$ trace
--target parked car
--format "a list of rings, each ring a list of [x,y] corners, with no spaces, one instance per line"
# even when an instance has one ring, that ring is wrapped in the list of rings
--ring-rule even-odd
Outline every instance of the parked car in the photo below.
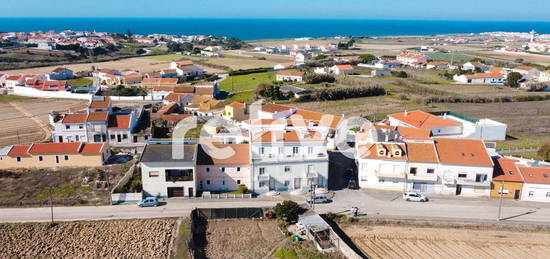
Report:
[[[155,197],[148,197],[146,198],[136,204],[140,207],[155,207],[159,206],[159,203],[157,198]]]
[[[407,192],[403,193],[403,199],[405,199],[407,201],[426,202],[429,200],[429,199],[425,196],[416,192]]]
[[[319,195],[321,196],[317,196],[314,198],[313,199],[313,203],[317,204],[320,203],[328,203],[329,201],[326,196]],[[310,197],[309,197],[306,199],[307,203],[312,203],[312,198]]]

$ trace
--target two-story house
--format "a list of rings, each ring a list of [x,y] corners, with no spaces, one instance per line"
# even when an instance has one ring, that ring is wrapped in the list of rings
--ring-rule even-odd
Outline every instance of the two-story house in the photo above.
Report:
[[[296,131],[265,131],[254,134],[251,138],[252,184],[254,193],[263,193],[271,191],[284,192],[303,192],[309,190],[312,185],[322,188],[327,188],[328,178],[328,157],[325,139],[313,132],[304,133]]]
[[[195,170],[197,154],[197,145],[147,145],[144,150],[140,160],[140,164],[143,187],[143,192],[145,196],[151,196],[163,198],[180,197],[192,197],[196,196],[196,186],[197,184]],[[183,149],[176,151],[173,147]],[[181,156],[177,156],[178,151]]]
[[[209,191],[229,191],[236,190],[241,185],[246,186],[249,190],[252,189],[251,183],[250,156],[249,144],[212,144],[212,146],[206,145],[198,145],[196,174],[197,176],[198,190]]]

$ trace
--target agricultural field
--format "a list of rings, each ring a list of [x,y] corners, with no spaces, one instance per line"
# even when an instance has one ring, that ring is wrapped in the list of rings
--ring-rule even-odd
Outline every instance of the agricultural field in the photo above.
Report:
[[[191,60],[201,65],[206,71],[211,72],[221,73],[227,70],[249,69],[263,67],[272,67],[277,64],[284,62],[292,61],[294,59],[290,56],[272,55],[265,55],[257,53],[241,51],[237,52],[233,51],[224,51],[224,57],[214,57],[212,58],[200,56],[185,56],[176,54],[155,56],[148,57],[149,59],[161,61],[174,61],[182,59],[186,59]]]
[[[184,56],[178,55],[174,55],[180,57],[172,59],[162,58],[166,55],[161,56],[152,56],[129,58],[112,61],[101,62],[85,63],[63,65],[63,67],[69,68],[75,72],[82,71],[87,71],[92,69],[92,66],[96,68],[107,68],[116,69],[120,71],[129,70],[133,70],[143,72],[157,71],[163,69],[169,68],[170,62],[174,60],[178,60]],[[0,71],[0,73],[4,73],[13,75],[22,74],[39,74],[48,73],[60,66],[46,66],[42,67],[30,68],[24,69],[8,70]],[[221,70],[204,66],[198,65],[208,72],[213,73],[224,72]]]
[[[550,231],[527,227],[509,227],[497,225],[465,225],[446,223],[417,222],[375,223],[360,223],[347,225],[344,230],[357,246],[370,258],[547,258],[550,251],[548,244],[550,240]]]
[[[75,222],[61,222],[51,226],[47,223],[0,224],[0,237],[2,241],[0,248],[0,258],[7,258],[168,258],[170,253],[176,226],[176,219],[148,219],[144,220],[122,220]]]
[[[507,53],[491,51],[480,51],[478,52],[472,52],[471,54],[483,57],[486,57],[502,61],[509,62],[513,62],[517,59],[522,59],[526,62],[534,63],[546,66],[550,66],[550,55],[542,55],[526,53]]]
[[[50,136],[49,113],[53,111],[63,111],[85,106],[85,101],[77,100],[45,99],[34,99],[22,97],[8,96],[0,98],[0,122],[4,125],[0,139],[0,146],[5,146],[15,144],[25,144],[33,142],[48,140]]]
[[[262,258],[268,256],[273,253],[275,248],[285,245],[288,241],[282,233],[277,229],[277,221],[264,221],[244,219],[240,220],[209,220],[206,231],[208,233],[207,238],[207,244],[205,251],[207,258]]]
[[[51,169],[18,169],[0,170],[0,207],[42,206],[49,205],[51,189],[52,200],[55,205],[65,206],[86,205],[106,205],[110,204],[110,189],[117,184],[124,174],[130,168],[130,163],[94,168],[63,168],[63,170]]]
[[[270,83],[274,81],[276,77],[274,72],[266,72],[264,73],[256,73],[244,75],[229,76],[224,80],[220,84],[220,88],[225,91],[232,92],[238,92],[251,91],[255,90],[260,83]]]

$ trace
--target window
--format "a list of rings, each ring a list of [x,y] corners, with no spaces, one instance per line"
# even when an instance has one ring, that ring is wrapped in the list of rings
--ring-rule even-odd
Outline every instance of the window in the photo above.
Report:
[[[550,192],[547,192],[546,194],[546,198],[550,198]]]
[[[110,137],[111,140],[115,140],[116,136],[113,134],[111,134]]]
[[[84,127],[84,125],[80,124],[79,127],[79,129],[83,129]]]
[[[430,168],[427,169],[427,174],[434,174],[435,170],[436,169]]]
[[[458,178],[467,178],[467,174],[463,173],[459,173],[458,176]]]
[[[193,181],[193,169],[171,169],[165,171],[166,175],[166,181],[172,182],[183,181]]]
[[[288,181],[284,181],[284,186],[287,187],[290,185],[290,181],[286,180]]]
[[[528,195],[529,197],[533,197],[534,195],[534,191],[529,191]]]
[[[41,162],[43,161],[43,156],[38,156],[38,161]]]
[[[265,148],[264,147],[260,147],[259,149],[259,153],[262,155],[264,155],[265,151]]]
[[[17,162],[21,162],[21,157],[17,156],[16,159]]]
[[[221,184],[224,185],[225,185],[225,180],[222,180]]]
[[[240,172],[240,169],[242,168],[238,167],[237,168],[237,172]]]
[[[55,159],[56,163],[60,163],[60,161],[59,156],[55,156]]]
[[[361,166],[362,171],[363,170],[367,170],[368,168],[368,164],[367,163],[363,163]]]
[[[79,140],[79,135],[77,135],[75,136],[77,143]]]
[[[241,184],[241,180],[238,180],[236,181],[239,186]]]
[[[284,168],[284,172],[290,172],[291,170],[290,166],[285,166]]]
[[[149,173],[149,177],[159,177],[159,175],[160,175],[158,171],[150,171]]]
[[[122,137],[123,139],[127,139],[128,137],[128,135],[127,134],[123,134]]]
[[[225,167],[222,167],[221,170],[223,172],[225,172]]]
[[[293,147],[293,152],[292,150],[293,155],[295,155],[299,153],[299,147]]]
[[[65,129],[70,129],[70,125],[65,125]]]
[[[487,175],[485,174],[476,174],[476,182],[483,182],[487,181]]]
[[[314,149],[312,148],[314,147],[308,147],[308,154],[313,154]]]
[[[68,155],[64,155],[64,160],[67,161],[69,160],[69,156]]]
[[[265,183],[263,182],[259,182],[259,187],[261,188],[265,187]]]
[[[417,168],[413,168],[415,167],[411,168],[410,169],[410,174],[414,176],[416,176],[417,170]]]
[[[207,174],[209,171],[210,173],[210,168],[208,166],[206,169]]]
[[[206,184],[209,185],[210,185],[211,181],[210,183],[210,180],[206,180]]]
[[[265,174],[265,168],[259,168],[259,174],[261,175]]]

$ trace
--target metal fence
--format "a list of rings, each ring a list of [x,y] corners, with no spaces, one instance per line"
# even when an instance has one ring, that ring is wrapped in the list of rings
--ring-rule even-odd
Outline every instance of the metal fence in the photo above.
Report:
[[[205,219],[228,219],[249,218],[260,218],[264,216],[264,208],[199,208],[195,210],[198,216]]]

